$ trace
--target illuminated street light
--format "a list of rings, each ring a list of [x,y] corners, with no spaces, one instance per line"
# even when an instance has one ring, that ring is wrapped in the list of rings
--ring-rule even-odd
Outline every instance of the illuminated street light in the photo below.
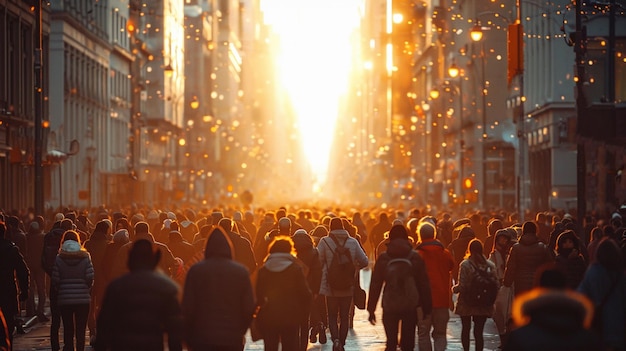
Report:
[[[198,109],[200,105],[200,103],[197,97],[197,96],[194,95],[191,102],[190,103],[190,107],[195,110],[196,109]]]
[[[170,78],[173,76],[174,70],[170,63],[168,63],[164,68],[165,77]]]
[[[431,99],[435,100],[439,98],[440,94],[439,90],[436,88],[435,88],[431,90],[429,94],[431,98]]]
[[[470,32],[470,36],[472,40],[472,41],[477,42],[482,40],[483,35],[483,31],[481,26],[477,23],[472,28]]]
[[[452,63],[450,67],[448,69],[448,73],[451,78],[455,78],[460,75],[460,70],[458,66],[454,63]]]

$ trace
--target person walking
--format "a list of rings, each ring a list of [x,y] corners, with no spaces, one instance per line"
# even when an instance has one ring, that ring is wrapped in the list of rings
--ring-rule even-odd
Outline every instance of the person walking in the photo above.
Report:
[[[96,224],[94,231],[91,236],[84,244],[85,249],[89,252],[93,265],[95,278],[93,287],[91,290],[91,304],[88,321],[88,325],[90,337],[90,345],[95,338],[96,332],[96,318],[106,286],[106,281],[104,272],[105,268],[104,258],[106,249],[111,237],[111,228],[108,221],[101,221]],[[119,224],[121,219],[116,222]]]
[[[242,264],[233,260],[233,247],[228,234],[220,228],[214,228],[207,238],[204,254],[204,260],[191,266],[187,274],[182,303],[182,308],[184,319],[185,340],[190,351],[205,350],[239,351],[243,350],[245,341],[244,336],[251,322],[255,307],[253,293],[248,271]]]
[[[322,278],[320,286],[320,294],[326,296],[329,328],[333,342],[333,351],[342,351],[347,337],[349,326],[349,315],[354,289],[355,275],[361,269],[368,266],[368,258],[356,239],[349,236],[348,232],[344,229],[341,218],[336,217],[331,219],[329,225],[330,231],[328,236],[322,238],[317,246],[322,264]],[[351,269],[352,277],[345,277],[345,279],[338,279],[340,283],[334,277],[343,275],[336,269],[340,266]],[[332,262],[337,261],[337,266]]]
[[[553,256],[546,245],[538,240],[537,233],[537,228],[534,222],[527,221],[522,226],[522,234],[519,239],[519,242],[514,244],[508,257],[504,276],[503,285],[507,287],[513,286],[515,296],[532,289],[535,279],[535,275],[543,265],[554,262]]]
[[[382,304],[383,314],[382,318],[386,336],[386,351],[396,351],[398,344],[398,333],[399,323],[403,324],[400,333],[400,346],[403,351],[413,350],[415,346],[415,330],[417,323],[418,306],[422,311],[424,318],[430,318],[432,311],[431,287],[424,262],[418,253],[412,249],[406,228],[401,224],[396,224],[390,229],[387,250],[379,256],[375,263],[371,279],[367,309],[369,313],[369,320],[372,325],[376,323],[375,311],[383,285],[385,285]]]
[[[27,315],[31,316],[36,315],[39,322],[45,322],[49,320],[44,314],[44,310],[46,302],[46,274],[42,265],[41,258],[43,251],[45,234],[43,230],[44,217],[38,216],[30,224],[26,237],[29,256],[25,258],[30,272],[30,291],[27,303]],[[37,296],[37,300],[35,303],[35,296]]]
[[[0,310],[4,315],[6,322],[8,334],[7,336],[9,345],[13,345],[13,333],[17,322],[15,317],[19,314],[20,308],[20,302],[24,302],[28,299],[29,283],[29,271],[25,261],[18,247],[7,237],[9,233],[4,223],[0,221],[0,287]]]
[[[85,333],[91,301],[90,291],[94,281],[94,270],[89,253],[80,245],[80,235],[76,231],[70,230],[65,232],[61,241],[61,247],[52,271],[51,288],[57,291],[57,300],[63,324],[63,351],[85,351]],[[74,346],[74,339],[77,344]]]
[[[493,315],[494,307],[493,303],[486,305],[478,305],[473,303],[471,299],[471,294],[473,294],[473,284],[477,283],[475,276],[478,270],[484,270],[488,272],[492,275],[493,280],[497,281],[497,277],[495,272],[496,268],[494,264],[485,257],[483,253],[483,246],[481,241],[477,239],[470,240],[465,259],[461,262],[459,271],[458,284],[453,287],[453,292],[459,294],[454,312],[461,317],[462,326],[461,335],[461,340],[464,351],[470,351],[470,332],[472,321],[474,325],[473,332],[476,351],[482,351],[484,346],[483,330],[487,318]]]
[[[167,342],[169,351],[182,351],[182,331],[183,320],[181,308],[178,299],[179,288],[171,279],[161,272],[155,271],[163,252],[148,239],[140,239],[132,242],[127,261],[129,272],[114,280],[107,287],[97,320],[98,332],[94,345],[94,351],[117,350],[141,350],[160,351],[164,350],[164,335],[167,335]]]
[[[496,275],[499,281],[503,281],[506,264],[510,249],[515,242],[515,230],[510,228],[496,230],[493,249],[488,259],[495,264],[496,270]],[[510,317],[513,297],[512,288],[508,287],[502,285],[499,290],[497,298],[494,307],[494,311],[493,318],[500,336],[501,346],[506,344],[506,340],[510,331],[508,326]]]
[[[257,319],[264,341],[264,350],[269,351],[277,351],[280,343],[282,350],[299,350],[299,334],[301,321],[309,316],[312,294],[307,283],[305,274],[301,263],[299,263],[294,255],[293,241],[290,237],[280,236],[270,243],[267,257],[258,272],[256,286],[256,298],[259,309]]]
[[[447,324],[449,320],[449,312],[451,297],[451,275],[455,265],[455,261],[451,254],[437,238],[439,234],[434,225],[428,222],[421,222],[417,228],[418,240],[417,251],[424,261],[429,279],[432,299],[432,312],[429,317],[421,308],[418,311],[418,322],[417,326],[418,330],[418,343],[420,351],[429,351],[433,349],[433,343],[435,351],[442,351],[446,349],[447,345]],[[431,335],[434,342],[431,342]]]

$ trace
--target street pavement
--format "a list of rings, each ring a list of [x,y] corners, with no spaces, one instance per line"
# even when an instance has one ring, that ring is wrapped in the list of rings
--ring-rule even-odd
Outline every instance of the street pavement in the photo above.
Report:
[[[369,350],[374,351],[384,351],[386,338],[382,324],[382,311],[379,307],[376,313],[378,323],[372,326],[368,321],[368,315],[366,311],[356,309],[354,321],[354,329],[350,329],[345,347],[345,351]],[[14,351],[39,350],[51,350],[49,342],[49,332],[50,322],[36,324],[30,328],[26,328],[26,334],[16,335],[14,342]],[[448,326],[448,345],[447,350],[454,351],[463,350],[460,339],[461,331],[461,322],[458,316],[452,313]],[[497,350],[499,339],[496,327],[492,319],[488,319],[484,333],[485,342],[484,351]],[[329,341],[323,345],[319,343],[309,343],[308,351],[331,351],[333,347],[328,330],[327,333]],[[248,334],[245,350],[263,350],[263,341],[252,342]],[[363,286],[367,292],[369,285],[370,271],[362,271],[361,280]],[[470,333],[471,343],[471,349],[475,350],[472,333]],[[62,329],[59,336],[62,342]],[[93,350],[88,345],[86,350]],[[415,350],[419,350],[416,345]]]

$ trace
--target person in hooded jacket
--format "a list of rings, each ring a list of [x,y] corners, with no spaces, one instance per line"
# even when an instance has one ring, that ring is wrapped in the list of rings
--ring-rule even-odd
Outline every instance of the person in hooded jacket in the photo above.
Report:
[[[104,255],[111,236],[111,229],[109,225],[106,221],[101,221],[96,224],[94,231],[88,240],[85,242],[84,247],[90,254],[96,279],[94,281],[93,287],[91,290],[91,305],[88,322],[88,326],[90,331],[90,339],[93,339],[96,333],[96,318],[106,286],[103,271],[104,273]]]
[[[319,304],[314,303],[319,295],[319,290],[321,282],[322,269],[318,250],[313,244],[313,240],[305,229],[297,229],[292,238],[296,252],[296,256],[307,268],[305,271],[308,285],[313,295],[311,311],[309,315],[301,322],[300,331],[300,339],[299,350],[306,351],[309,339],[313,342],[317,342],[318,333],[322,339],[319,343],[325,343],[323,339],[325,336],[325,322],[321,320],[321,315],[319,309]],[[311,328],[309,336],[309,325]]]
[[[580,251],[580,241],[577,235],[572,230],[567,230],[561,233],[557,239],[555,264],[557,268],[563,271],[567,279],[567,287],[571,289],[576,289],[579,285],[587,268],[587,265]]]
[[[129,272],[116,279],[109,284],[104,295],[102,306],[97,320],[98,332],[94,345],[94,350],[99,351],[111,350],[122,351],[146,350],[155,351],[164,350],[164,335],[167,334],[168,350],[173,351],[182,351],[182,330],[183,320],[181,308],[178,299],[179,288],[172,280],[161,272],[155,271],[163,251],[158,248],[149,239],[140,239],[131,243],[127,261]]]
[[[269,351],[277,351],[280,343],[283,350],[299,350],[299,335],[301,322],[309,315],[312,298],[312,294],[307,282],[303,268],[294,255],[293,240],[289,237],[280,236],[270,243],[269,252],[262,267],[259,269],[256,284],[256,299],[260,309],[259,313],[262,317],[257,316],[260,329],[264,339],[264,350]]]
[[[234,259],[248,268],[250,274],[253,274],[257,268],[257,261],[250,242],[239,234],[235,232],[234,233],[232,220],[228,218],[223,218],[218,221],[218,226],[222,228],[228,235],[233,245],[234,253]]]
[[[322,264],[322,279],[320,287],[320,294],[326,296],[328,319],[328,324],[333,342],[333,351],[341,351],[345,343],[349,327],[349,313],[352,303],[352,299],[354,292],[354,285],[344,290],[340,290],[332,289],[328,280],[328,271],[333,259],[334,254],[338,246],[342,246],[347,249],[353,262],[357,275],[359,270],[367,266],[369,262],[367,256],[357,240],[349,236],[348,231],[343,228],[343,224],[341,218],[335,217],[330,220],[329,225],[330,230],[328,236],[322,238],[317,246],[320,256],[320,260]]]
[[[451,254],[437,238],[439,233],[432,222],[424,221],[419,224],[417,231],[418,233],[418,241],[417,250],[425,264],[430,284],[432,300],[432,312],[428,318],[419,318],[417,326],[418,328],[418,340],[419,350],[424,351],[429,351],[433,349],[433,345],[435,351],[442,351],[446,349],[447,343],[447,326],[449,319],[449,311],[451,300],[451,275],[455,265],[455,261]],[[420,310],[417,315],[428,317],[425,313]],[[431,334],[434,342],[431,342]]]
[[[80,235],[76,231],[70,230],[65,232],[61,241],[61,246],[51,275],[51,287],[57,291],[57,301],[63,323],[63,329],[64,351],[71,351],[76,350],[81,351],[85,350],[85,333],[91,301],[91,295],[90,291],[94,281],[94,270],[89,253],[80,245]],[[74,348],[74,338],[77,344]]]
[[[248,271],[242,264],[233,260],[233,246],[229,237],[221,228],[214,228],[208,236],[204,253],[204,260],[193,265],[187,273],[182,303],[182,308],[184,319],[185,340],[190,351],[205,350],[241,351],[244,347],[244,336],[251,322],[255,308],[254,297]]]
[[[382,318],[386,336],[386,351],[396,351],[398,344],[398,330],[400,321],[402,326],[400,333],[400,346],[403,351],[413,350],[415,346],[415,331],[417,323],[417,309],[421,308],[424,318],[430,318],[432,311],[432,303],[431,288],[428,275],[424,261],[418,253],[412,249],[406,228],[400,224],[396,224],[390,229],[387,250],[378,257],[373,270],[368,297],[367,308],[370,324],[376,324],[375,310],[382,290],[383,285],[387,278],[387,267],[391,259],[406,258],[411,262],[411,267],[419,298],[415,303],[415,307],[402,313],[389,313],[383,305],[383,314]]]
[[[515,296],[532,288],[536,273],[542,265],[554,262],[553,257],[544,243],[540,242],[537,236],[537,228],[534,222],[526,221],[522,227],[522,234],[519,239],[518,243],[514,244],[510,252],[507,262],[503,283],[503,285],[509,287],[513,286]]]

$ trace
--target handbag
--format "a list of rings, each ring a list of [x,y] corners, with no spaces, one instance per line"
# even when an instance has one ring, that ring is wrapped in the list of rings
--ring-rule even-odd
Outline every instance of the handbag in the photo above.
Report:
[[[354,287],[353,300],[354,304],[358,309],[363,310],[366,308],[366,293],[364,289],[363,289],[358,285]]]

